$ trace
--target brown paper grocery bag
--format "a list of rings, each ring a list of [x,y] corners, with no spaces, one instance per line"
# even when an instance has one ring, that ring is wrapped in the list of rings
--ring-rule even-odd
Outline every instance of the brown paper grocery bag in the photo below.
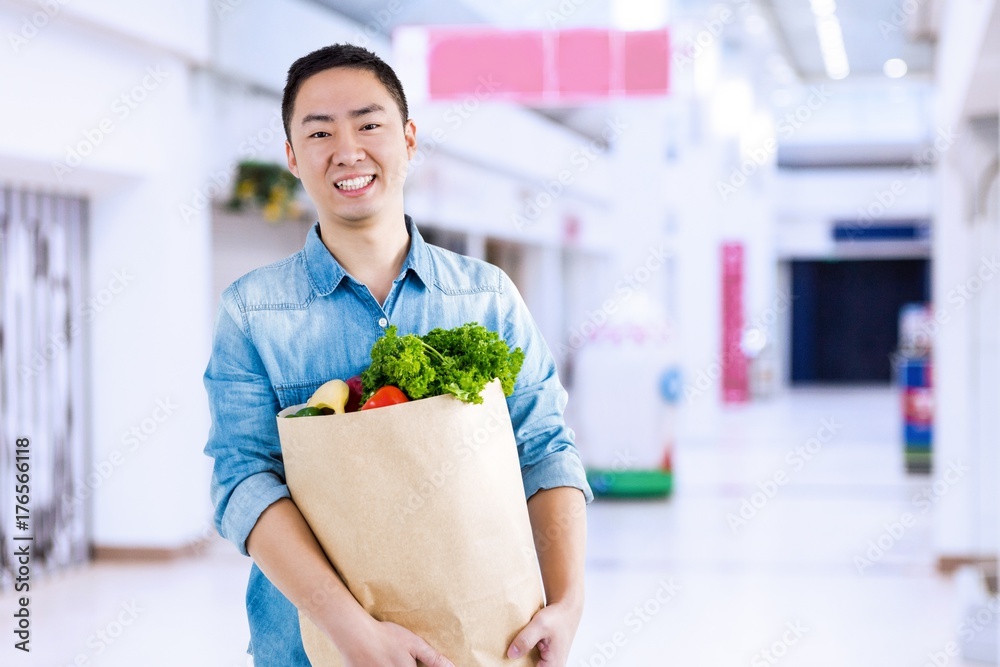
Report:
[[[459,667],[479,667],[537,665],[537,653],[513,661],[505,657],[511,641],[544,603],[541,582],[526,506],[514,435],[501,385],[495,380],[484,389],[482,405],[468,404],[446,395],[355,413],[287,419],[300,405],[279,412],[278,424],[287,482],[292,496],[331,561],[358,602],[376,619],[398,623],[420,636]],[[337,667],[344,663],[331,641],[300,612],[302,640],[313,667]]]

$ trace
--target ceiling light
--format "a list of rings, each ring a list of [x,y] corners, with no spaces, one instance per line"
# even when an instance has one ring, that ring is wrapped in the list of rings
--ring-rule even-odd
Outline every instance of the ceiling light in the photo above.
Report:
[[[809,0],[814,15],[821,53],[827,75],[833,79],[842,79],[849,75],[850,69],[844,44],[841,25],[836,13],[836,5],[834,0]]]
[[[758,111],[748,118],[739,137],[740,154],[741,160],[746,159],[753,160],[760,167],[774,162],[777,146],[775,134],[776,127],[774,118],[767,111]]]
[[[885,61],[883,68],[884,73],[887,77],[894,78],[900,78],[906,75],[908,68],[906,62],[898,58],[893,58]]]
[[[668,24],[669,6],[669,0],[658,0],[651,2],[647,0],[613,0],[611,4],[612,22],[615,27],[621,30],[652,30],[662,28]]]
[[[835,14],[836,10],[836,4],[835,0],[810,0],[810,6],[815,16],[827,16]]]
[[[754,92],[749,83],[741,79],[733,79],[719,84],[714,92],[710,114],[712,126],[716,134],[723,137],[737,137],[743,132],[754,111]]]

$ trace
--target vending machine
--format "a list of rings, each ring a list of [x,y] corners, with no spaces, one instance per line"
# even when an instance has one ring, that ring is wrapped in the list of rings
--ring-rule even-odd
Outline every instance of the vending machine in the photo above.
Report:
[[[899,329],[899,345],[895,361],[895,368],[901,395],[902,419],[902,434],[906,471],[912,473],[930,473],[932,465],[933,422],[933,368],[931,352],[932,345],[933,315],[931,307],[926,304],[907,304],[900,310]]]
[[[594,495],[614,497],[665,497],[670,495],[673,484],[673,456],[676,412],[683,390],[681,374],[673,353],[674,343],[669,325],[660,318],[612,317],[589,331],[573,354],[573,380],[572,411],[566,415],[576,433],[577,442]]]

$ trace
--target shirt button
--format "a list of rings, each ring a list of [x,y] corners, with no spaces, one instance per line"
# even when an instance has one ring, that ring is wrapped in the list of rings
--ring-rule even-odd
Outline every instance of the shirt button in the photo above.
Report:
[[[379,327],[385,328],[388,324],[388,320],[384,317],[383,317],[378,320]]]

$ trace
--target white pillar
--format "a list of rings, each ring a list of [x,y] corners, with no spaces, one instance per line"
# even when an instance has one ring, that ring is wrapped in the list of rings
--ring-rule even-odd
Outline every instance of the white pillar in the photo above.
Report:
[[[934,478],[944,492],[935,495],[935,547],[940,556],[978,556],[997,553],[995,472],[998,430],[1000,426],[997,382],[1000,318],[1000,282],[989,267],[1000,255],[996,226],[996,206],[992,206],[992,221],[985,211],[976,212],[982,199],[977,191],[992,150],[966,121],[958,131],[959,139],[953,147],[939,157],[940,201],[935,223],[933,247],[933,297],[936,320],[934,348]],[[956,482],[955,469],[969,467]]]

